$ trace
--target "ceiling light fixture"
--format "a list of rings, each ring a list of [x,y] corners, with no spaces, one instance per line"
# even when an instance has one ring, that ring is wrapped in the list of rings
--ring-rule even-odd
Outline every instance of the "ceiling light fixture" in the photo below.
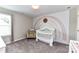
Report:
[[[39,9],[39,5],[32,5],[32,8],[35,9]]]

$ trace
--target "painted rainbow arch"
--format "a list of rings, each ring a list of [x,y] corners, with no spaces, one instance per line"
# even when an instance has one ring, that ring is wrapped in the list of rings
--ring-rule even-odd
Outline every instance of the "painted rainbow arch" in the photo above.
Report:
[[[61,38],[60,39],[64,39],[64,40],[67,40],[67,34],[66,33],[65,27],[64,24],[57,18],[52,16],[40,16],[40,17],[38,17],[35,19],[37,21],[33,25],[35,29],[38,27],[38,29],[40,29],[40,27],[43,27],[43,25],[45,26],[45,24],[42,22],[44,18],[47,18],[48,19],[48,22],[47,22],[49,26],[51,26],[51,27],[55,27],[57,31],[57,37],[58,37],[57,39]],[[60,28],[58,29],[58,28]],[[59,30],[59,29],[61,29]]]

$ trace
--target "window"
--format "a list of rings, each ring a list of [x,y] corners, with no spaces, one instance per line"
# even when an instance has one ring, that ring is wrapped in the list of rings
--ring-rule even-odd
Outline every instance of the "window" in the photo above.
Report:
[[[11,15],[5,14],[0,13],[0,35],[11,35]]]

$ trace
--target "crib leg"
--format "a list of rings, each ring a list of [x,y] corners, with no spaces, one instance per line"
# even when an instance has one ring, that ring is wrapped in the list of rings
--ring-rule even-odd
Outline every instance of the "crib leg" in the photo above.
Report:
[[[35,40],[38,41],[38,39]]]
[[[51,43],[48,44],[52,47],[54,45]]]

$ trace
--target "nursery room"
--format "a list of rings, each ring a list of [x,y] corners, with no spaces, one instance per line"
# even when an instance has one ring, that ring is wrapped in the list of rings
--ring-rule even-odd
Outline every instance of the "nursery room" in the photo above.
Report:
[[[78,35],[79,29],[79,19],[78,21],[79,13],[79,9],[77,4],[77,6],[75,5],[0,5],[0,53],[78,53],[79,51],[79,47],[78,49],[79,44],[78,37],[79,39]]]

